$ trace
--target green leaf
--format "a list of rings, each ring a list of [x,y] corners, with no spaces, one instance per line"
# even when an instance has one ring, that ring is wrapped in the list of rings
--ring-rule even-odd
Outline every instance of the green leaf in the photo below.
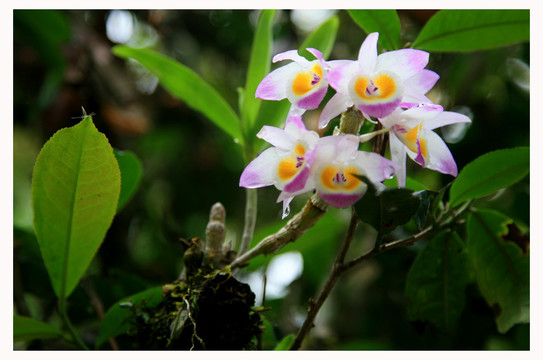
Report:
[[[410,220],[420,207],[420,196],[415,193],[411,190],[403,188],[388,188],[377,195],[375,187],[365,176],[356,176],[369,186],[366,193],[354,206],[360,220],[371,225],[379,232],[383,231],[387,232],[391,231],[397,226],[405,224]]]
[[[248,70],[244,96],[243,95],[242,118],[243,126],[250,130],[253,126],[257,116],[262,100],[255,98],[256,89],[261,81],[269,73],[271,63],[272,37],[273,33],[272,31],[276,10],[263,10],[259,18],[253,41],[250,60]]]
[[[494,311],[497,328],[500,333],[505,333],[514,325],[518,323],[528,323],[530,302],[529,255],[524,253],[518,245],[513,242],[504,240],[502,236],[508,233],[506,224],[511,223],[511,219],[500,213],[492,210],[480,210],[470,213],[467,220],[467,237],[468,253],[479,289],[486,301]]]
[[[379,44],[387,50],[395,50],[399,48],[399,42],[401,29],[400,20],[396,10],[377,10],[374,9],[370,10],[348,10],[349,13],[353,20],[368,34],[375,32],[379,32]]]
[[[289,350],[293,342],[294,342],[295,336],[294,334],[288,334],[290,335],[285,336],[277,345],[274,349],[274,351],[282,351]]]
[[[162,299],[162,287],[155,287],[138,293],[120,300],[108,309],[100,325],[99,333],[95,345],[95,349],[99,349],[108,339],[125,333],[131,327],[131,323],[127,320],[132,313],[129,307],[144,301],[145,301],[147,306],[154,307],[158,305]],[[126,304],[126,306],[121,306],[121,304]]]
[[[85,271],[103,240],[116,212],[120,190],[120,171],[112,149],[106,137],[96,129],[90,117],[86,117],[78,125],[60,130],[49,139],[43,147],[35,164],[32,182],[32,195],[35,231],[43,258],[55,293],[61,299],[69,296]]]
[[[502,188],[510,186],[524,178],[529,172],[530,155],[528,146],[515,148],[494,151],[483,155],[479,157],[464,167],[453,184],[450,191],[450,200],[451,206],[455,206],[463,202],[471,199],[478,198],[488,195]]]
[[[438,12],[426,23],[413,44],[413,48],[439,52],[463,52],[483,50],[529,41],[530,35],[530,15],[529,10],[492,10],[442,10]]]
[[[157,77],[161,85],[175,97],[185,102],[189,106],[195,110],[200,112],[216,125],[232,137],[236,142],[243,143],[243,139],[240,120],[234,111],[222,96],[211,86],[192,70],[178,62],[166,56],[149,49],[137,49],[122,45],[116,45],[112,50],[115,55],[124,58],[131,58],[137,61]]]
[[[120,168],[121,176],[121,187],[118,205],[117,212],[121,211],[122,209],[135,193],[139,186],[141,181],[143,170],[141,162],[133,152],[115,150],[114,153]]]
[[[34,339],[44,339],[51,338],[62,337],[62,333],[58,329],[40,321],[31,318],[15,315],[14,314],[13,321],[13,342],[36,340]]]
[[[300,47],[298,51],[300,55],[305,57],[310,60],[315,58],[315,56],[307,51],[306,48],[314,48],[321,51],[324,59],[328,58],[334,46],[338,28],[339,26],[339,18],[335,15],[334,15],[324,22],[307,37]]]
[[[432,322],[440,329],[451,332],[456,326],[465,305],[465,287],[471,281],[469,263],[464,244],[458,235],[452,232],[442,232],[433,238],[417,256],[408,273],[406,287],[406,295],[410,301],[408,309],[409,317],[413,320],[419,320]]]

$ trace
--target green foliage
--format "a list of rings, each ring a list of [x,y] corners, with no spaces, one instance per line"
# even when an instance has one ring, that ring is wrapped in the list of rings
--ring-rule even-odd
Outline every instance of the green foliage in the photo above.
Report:
[[[426,23],[413,44],[413,48],[436,52],[463,52],[483,50],[509,45],[529,40],[530,31],[530,15],[529,10],[512,10],[442,10],[438,12]]]
[[[480,292],[494,311],[498,330],[502,333],[507,332],[515,324],[529,322],[530,293],[529,270],[529,256],[517,245],[511,241],[507,241],[505,236],[508,232],[506,224],[511,223],[510,219],[501,213],[491,210],[479,210],[470,214],[467,221],[467,238],[468,252],[470,260]]]
[[[396,10],[378,10],[373,9],[369,10],[350,10],[348,11],[353,20],[368,34],[375,32],[379,32],[379,37],[378,41],[381,46],[388,50],[394,50],[399,49],[399,41],[401,29],[400,20]]]
[[[456,206],[463,202],[471,199],[478,198],[488,195],[502,188],[510,186],[524,178],[529,172],[529,147],[520,147],[509,149],[499,150],[482,155],[464,167],[451,187],[450,194],[450,200],[451,206]]]
[[[310,60],[316,57],[305,49],[307,48],[313,48],[317,49],[321,52],[324,59],[328,59],[329,56],[334,46],[339,24],[339,18],[334,15],[324,22],[307,37],[299,48],[298,51],[300,55],[305,57]]]
[[[276,10],[263,10],[260,15],[253,42],[247,75],[245,91],[243,98],[243,105],[241,110],[243,126],[246,128],[251,128],[255,122],[262,100],[255,98],[256,89],[264,77],[269,73],[270,67],[270,61],[272,45],[273,25],[276,13]]]
[[[409,316],[413,320],[429,321],[436,325],[440,330],[452,331],[456,326],[464,307],[465,301],[465,289],[470,280],[470,272],[469,263],[464,244],[456,232],[445,231],[435,236],[418,255],[408,273],[406,287],[406,295],[410,301],[408,309]]]
[[[116,212],[120,189],[120,171],[112,149],[106,137],[95,128],[90,115],[75,126],[60,130],[44,145],[35,164],[32,182],[32,194],[34,218],[34,227],[46,267],[56,295],[61,299],[69,296],[88,266],[104,238]]]
[[[166,56],[149,49],[137,49],[122,45],[119,45],[112,48],[113,53],[118,56],[124,58],[131,58],[137,61],[158,78],[160,84],[174,96],[182,100],[195,110],[200,112],[216,125],[228,134],[236,141],[243,145],[243,139],[240,120],[234,111],[222,96],[196,73],[187,67],[172,59]]]
[[[289,350],[293,342],[294,342],[295,336],[294,334],[288,334],[290,335],[285,336],[277,345],[274,349],[274,351],[282,351]]]
[[[360,220],[369,224],[379,232],[387,232],[391,231],[397,226],[407,223],[415,214],[420,206],[420,197],[411,190],[403,188],[388,188],[378,194],[375,188],[369,179],[363,176],[356,176],[366,183],[368,187],[366,194],[354,205],[358,216]]]
[[[14,314],[13,321],[13,342],[24,341],[29,341],[37,339],[42,339],[62,337],[62,333],[57,329],[47,324],[37,320],[31,318],[15,315]]]
[[[135,154],[130,151],[123,151],[115,150],[114,153],[120,169],[121,175],[121,187],[118,205],[117,212],[121,211],[126,204],[133,196],[139,187],[143,172],[142,164]]]
[[[131,323],[128,321],[128,317],[132,314],[130,307],[142,302],[144,300],[147,307],[155,307],[162,299],[162,287],[155,287],[138,293],[123,299],[117,302],[108,309],[101,323],[99,333],[95,344],[95,348],[98,349],[110,338],[123,334],[131,327]]]

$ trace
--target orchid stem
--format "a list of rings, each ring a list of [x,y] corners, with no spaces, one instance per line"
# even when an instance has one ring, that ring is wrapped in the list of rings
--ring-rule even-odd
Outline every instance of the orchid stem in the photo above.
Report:
[[[239,249],[238,256],[243,255],[248,249],[253,238],[256,221],[258,200],[257,193],[257,189],[246,188],[246,196],[245,219],[244,228]]]

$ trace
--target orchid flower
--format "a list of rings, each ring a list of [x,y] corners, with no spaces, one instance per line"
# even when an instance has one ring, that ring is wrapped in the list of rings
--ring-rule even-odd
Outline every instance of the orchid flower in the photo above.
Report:
[[[318,59],[310,61],[298,54],[296,50],[291,50],[275,55],[272,61],[276,62],[284,60],[293,60],[293,62],[278,68],[267,75],[258,86],[255,95],[258,98],[268,100],[281,100],[287,97],[292,104],[291,114],[300,115],[307,110],[317,109],[326,94],[328,87],[328,83],[325,78],[326,73],[333,67],[345,64],[344,60],[325,62],[320,51],[312,48],[306,49]]]
[[[359,142],[358,137],[354,135],[341,135],[321,138],[315,152],[315,160],[312,166],[312,170],[316,191],[323,200],[334,207],[343,208],[351,206],[364,196],[367,190],[367,185],[354,175],[364,175],[379,189],[385,188],[381,182],[391,177],[396,169],[397,165],[377,154],[358,150]]]
[[[435,72],[423,69],[428,64],[429,54],[423,51],[411,49],[403,49],[377,54],[378,33],[372,33],[367,36],[360,48],[357,61],[349,61],[345,64],[331,69],[327,75],[327,79],[331,86],[336,90],[336,94],[331,98],[322,111],[319,123],[320,128],[325,127],[329,121],[351,106],[356,105],[363,113],[366,118],[372,117],[381,118],[388,116],[401,104],[414,104],[430,102],[425,95],[434,85],[439,77]]]
[[[308,191],[313,188],[313,183],[310,177],[310,166],[313,160],[315,150],[319,137],[317,133],[306,129],[300,116],[288,116],[284,129],[268,126],[264,126],[256,136],[274,145],[267,149],[246,166],[241,176],[239,185],[248,188],[257,188],[272,185],[282,191],[277,202],[283,201],[283,218],[289,214],[289,204],[294,196]]]
[[[413,107],[406,110],[398,109],[391,115],[380,120],[383,126],[390,130],[390,142],[391,158],[399,167],[397,174],[398,187],[404,187],[406,182],[406,153],[416,162],[422,166],[442,173],[457,176],[458,170],[452,154],[441,137],[431,130],[444,126],[456,123],[468,123],[472,121],[466,116],[455,112],[443,111],[442,106],[429,103]]]

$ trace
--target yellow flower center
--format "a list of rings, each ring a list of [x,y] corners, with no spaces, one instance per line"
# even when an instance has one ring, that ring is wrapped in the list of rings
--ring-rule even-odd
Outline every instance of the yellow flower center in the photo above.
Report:
[[[318,86],[322,78],[323,73],[322,68],[317,62],[311,68],[311,70],[306,72],[298,73],[295,78],[292,84],[292,91],[296,96],[300,96],[305,94],[317,86]]]

